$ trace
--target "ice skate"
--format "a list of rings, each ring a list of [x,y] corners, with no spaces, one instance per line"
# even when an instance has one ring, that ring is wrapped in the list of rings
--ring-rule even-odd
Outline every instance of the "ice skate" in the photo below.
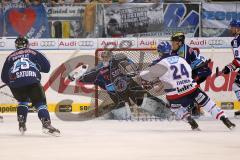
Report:
[[[197,123],[192,117],[188,117],[187,120],[190,125],[192,130],[195,131],[201,131]]]
[[[48,120],[43,119],[42,122],[42,127],[43,133],[58,137],[59,135],[60,137],[60,131],[52,126],[51,123],[51,122],[52,121]]]
[[[0,122],[3,122],[3,116],[0,115]]]
[[[237,126],[229,120],[229,119],[224,116],[223,115],[220,119],[229,129],[233,129]]]
[[[27,129],[26,126],[26,121],[25,121],[23,116],[21,115],[19,116],[18,117],[19,126],[19,130],[22,136],[23,135],[24,135]]]
[[[234,113],[234,117],[236,118],[240,118],[240,110],[235,112]]]

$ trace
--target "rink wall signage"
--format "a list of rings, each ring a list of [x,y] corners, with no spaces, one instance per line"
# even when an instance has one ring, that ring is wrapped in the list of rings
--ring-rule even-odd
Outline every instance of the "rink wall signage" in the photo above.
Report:
[[[95,64],[95,49],[81,49],[78,45],[77,47],[71,46],[58,46],[63,42],[67,44],[74,43],[85,40],[87,44],[95,43],[94,47],[103,44],[109,44],[109,47],[118,47],[120,45],[133,47],[129,44],[133,44],[135,48],[139,47],[146,48],[156,47],[155,45],[162,39],[144,38],[137,38],[123,39],[122,43],[120,38],[118,39],[60,39],[30,39],[31,44],[35,45],[31,47],[38,49],[45,54],[50,61],[52,68],[49,74],[43,74],[42,81],[48,100],[49,106],[49,110],[53,112],[83,112],[92,109],[90,106],[91,102],[91,97],[93,97],[94,91],[94,86],[91,84],[86,84],[75,82],[71,82],[67,80],[67,74],[72,70],[83,63],[88,63],[91,69]],[[218,38],[205,38],[199,39],[187,39],[188,42],[192,40],[197,43],[193,44],[198,47],[200,45],[201,54],[213,60],[211,66],[213,73],[206,81],[206,83],[201,86],[216,102],[234,102],[234,109],[240,108],[239,102],[235,102],[235,96],[232,90],[232,84],[236,75],[234,72],[228,75],[215,76],[215,69],[217,65],[221,69],[232,60],[233,56],[230,48],[222,48],[217,45],[216,48],[212,47],[206,43],[199,43],[202,42],[206,42],[209,40],[218,40]],[[11,106],[17,102],[10,97],[4,96],[0,96],[0,105],[2,109],[1,112],[11,112]],[[2,50],[0,53],[0,66],[2,66],[6,57],[12,50],[11,48],[7,51]],[[14,39],[1,38],[0,42],[4,42],[9,47],[13,47]],[[11,94],[7,87],[6,87],[0,90],[12,95]],[[46,45],[50,40],[52,45],[53,43],[56,48]],[[222,44],[223,46],[227,44],[227,42]],[[71,103],[67,102],[71,99]],[[87,41],[92,41],[91,43]],[[58,48],[62,47],[62,49]]]
[[[48,50],[54,50],[58,49],[67,50],[75,50],[73,49],[80,50],[93,50],[99,48],[151,48],[156,47],[157,44],[161,41],[169,41],[171,40],[167,37],[158,38],[152,37],[148,37],[150,38],[85,38],[79,39],[81,38],[71,39],[53,39],[55,38],[47,39],[29,39],[31,48],[35,49]],[[231,48],[230,44],[232,39],[234,38],[230,37],[212,37],[210,38],[186,38],[186,44],[190,45],[192,47],[196,47],[201,49],[216,48]],[[3,37],[4,38],[0,38],[0,50],[11,50],[15,49],[13,43],[14,45],[14,42],[15,38],[11,38]]]

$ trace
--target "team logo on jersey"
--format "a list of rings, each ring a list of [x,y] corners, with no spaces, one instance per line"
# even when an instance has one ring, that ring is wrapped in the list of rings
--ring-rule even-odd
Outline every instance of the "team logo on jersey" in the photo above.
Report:
[[[193,84],[189,84],[187,85],[183,85],[181,88],[179,87],[176,88],[178,93],[181,94],[189,91],[194,88],[194,85]]]
[[[127,81],[125,81],[127,80],[121,77],[119,77],[115,79],[114,82],[113,81],[115,87],[118,92],[121,92],[126,90],[128,85]]]
[[[180,57],[175,56],[173,57],[168,57],[167,60],[170,64],[174,64],[178,62],[179,58]]]

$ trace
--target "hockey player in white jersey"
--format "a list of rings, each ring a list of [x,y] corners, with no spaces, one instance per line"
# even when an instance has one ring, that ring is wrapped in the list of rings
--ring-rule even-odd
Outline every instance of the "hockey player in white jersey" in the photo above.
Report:
[[[164,54],[156,61],[159,61],[147,69],[141,72],[140,75],[142,79],[148,82],[156,81],[158,78],[164,85],[164,89],[166,93],[166,98],[169,102],[171,109],[179,118],[188,122],[191,126],[193,130],[199,130],[198,125],[191,117],[190,112],[191,108],[192,110],[191,104],[195,101],[199,105],[200,105],[215,118],[220,120],[230,129],[234,128],[235,126],[225,115],[223,110],[216,106],[215,102],[212,101],[205,92],[200,89],[196,83],[192,78],[192,70],[190,66],[186,61],[186,60],[176,55],[171,55],[171,45],[167,42],[161,42],[157,48],[159,53]]]

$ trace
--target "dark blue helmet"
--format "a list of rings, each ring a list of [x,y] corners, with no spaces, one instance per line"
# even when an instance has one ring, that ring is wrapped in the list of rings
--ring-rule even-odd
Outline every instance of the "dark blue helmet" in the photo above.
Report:
[[[22,36],[18,36],[16,40],[15,41],[15,45],[16,49],[24,48],[28,47],[29,43],[28,39],[26,37]]]
[[[232,19],[232,21],[230,23],[230,27],[240,27],[240,20]]]
[[[159,53],[166,55],[170,55],[171,53],[171,47],[170,43],[166,41],[163,41],[159,43],[157,47],[158,54]]]

